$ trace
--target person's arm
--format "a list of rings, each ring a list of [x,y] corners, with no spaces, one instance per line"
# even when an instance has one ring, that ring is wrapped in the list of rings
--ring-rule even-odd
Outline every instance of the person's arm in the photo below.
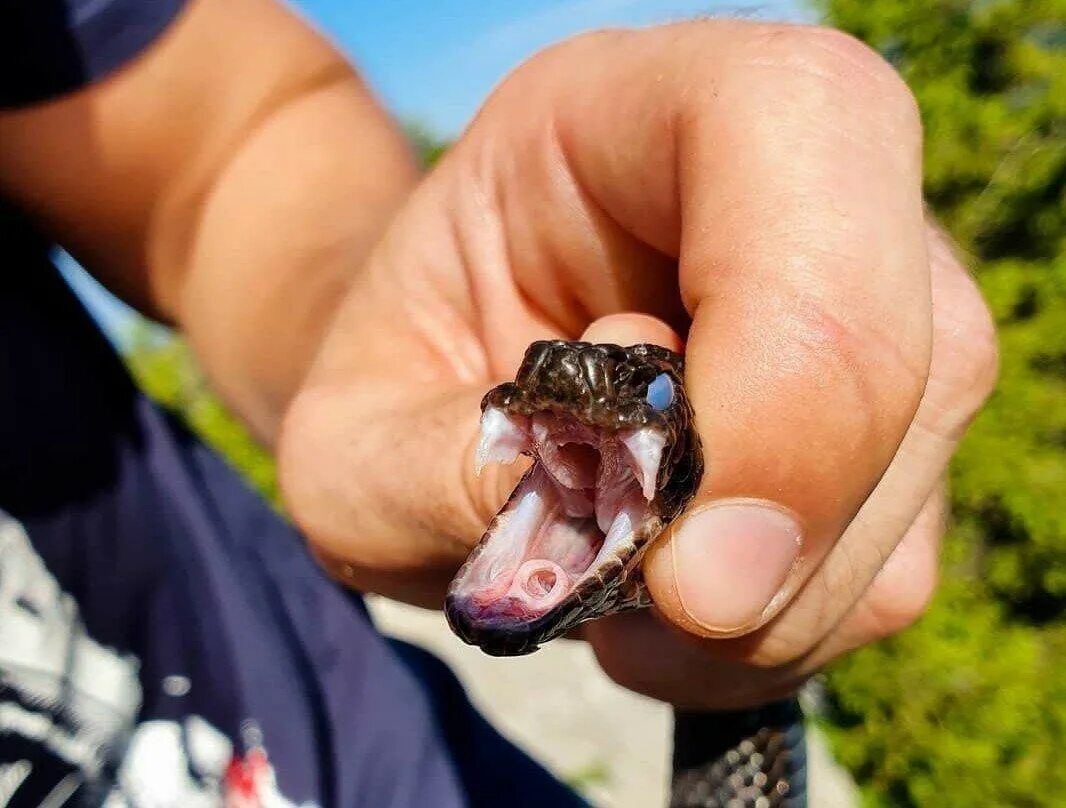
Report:
[[[108,287],[145,312],[178,325],[189,338],[212,383],[264,442],[273,443],[281,416],[345,290],[417,176],[413,158],[398,128],[382,111],[350,65],[320,36],[274,0],[194,0],[145,53],[106,79],[58,100],[0,114],[0,192],[24,209]]]

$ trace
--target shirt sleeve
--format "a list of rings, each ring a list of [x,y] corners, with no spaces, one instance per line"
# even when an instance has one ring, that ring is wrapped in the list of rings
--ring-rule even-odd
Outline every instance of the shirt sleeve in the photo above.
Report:
[[[185,0],[0,0],[0,107],[22,106],[50,99],[73,91],[102,78],[139,54],[167,28],[185,4]]]

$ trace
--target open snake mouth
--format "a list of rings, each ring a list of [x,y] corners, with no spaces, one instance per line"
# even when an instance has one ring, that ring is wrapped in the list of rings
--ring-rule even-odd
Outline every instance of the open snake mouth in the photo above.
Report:
[[[481,436],[476,459],[478,472],[489,462],[511,463],[521,454],[532,456],[533,464],[452,582],[445,609],[450,625],[462,639],[493,655],[526,654],[581,622],[650,603],[639,568],[646,546],[691,498],[702,472],[702,456],[684,389],[681,356],[654,345],[621,346],[551,340],[531,344],[513,381],[492,388],[482,402]]]
[[[521,653],[514,647],[520,638],[540,643],[600,609],[610,597],[632,593],[618,592],[639,560],[644,544],[662,527],[654,502],[666,436],[653,427],[608,430],[584,423],[571,413],[544,411],[525,416],[490,407],[483,412],[477,457],[478,471],[490,462],[512,462],[522,453],[532,456],[535,461],[450,589],[448,615],[459,635],[491,652],[496,637],[509,636],[507,653]]]

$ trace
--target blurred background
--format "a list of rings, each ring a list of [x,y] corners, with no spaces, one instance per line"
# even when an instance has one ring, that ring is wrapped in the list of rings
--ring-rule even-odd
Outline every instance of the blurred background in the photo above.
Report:
[[[1066,621],[1062,610],[1066,597],[1066,0],[833,0],[720,6],[709,0],[574,0],[506,2],[358,3],[353,0],[303,0],[295,4],[350,56],[404,123],[427,166],[441,154],[504,73],[540,47],[591,27],[647,24],[707,14],[830,23],[865,39],[897,66],[918,97],[926,127],[926,190],[930,205],[958,242],[980,281],[1000,328],[1002,367],[1000,386],[962,445],[951,475],[953,518],[944,550],[940,591],[926,617],[897,638],[859,652],[828,669],[808,708],[837,765],[817,746],[813,806],[1017,806],[1066,805]],[[372,606],[384,629],[428,645],[454,664],[476,700],[508,734],[602,806],[624,808],[661,805],[668,771],[669,710],[622,691],[605,680],[584,647],[559,642],[530,658],[493,661],[459,644],[433,613],[376,602]],[[68,277],[118,344],[138,380],[153,397],[180,414],[274,502],[273,466],[206,388],[183,342],[112,300],[68,262]]]

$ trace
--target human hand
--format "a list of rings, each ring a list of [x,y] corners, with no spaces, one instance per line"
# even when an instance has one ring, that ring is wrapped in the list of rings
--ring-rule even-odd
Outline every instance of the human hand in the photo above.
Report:
[[[553,48],[523,66],[501,86],[463,137],[410,199],[349,291],[312,371],[288,412],[279,449],[282,488],[289,508],[324,563],[355,587],[438,606],[448,581],[516,481],[520,468],[494,468],[478,479],[473,472],[480,398],[492,384],[512,376],[527,344],[543,337],[678,346],[686,335],[686,383],[707,461],[703,484],[688,510],[649,551],[643,572],[657,608],[598,621],[584,629],[606,671],[625,686],[687,707],[725,707],[760,702],[789,691],[828,659],[904,627],[922,611],[935,585],[944,468],[967,423],[987,395],[995,377],[995,339],[984,304],[944,238],[927,223],[921,201],[921,127],[912,97],[890,67],[856,40],[824,29],[704,21],[645,30],[596,33]]]

